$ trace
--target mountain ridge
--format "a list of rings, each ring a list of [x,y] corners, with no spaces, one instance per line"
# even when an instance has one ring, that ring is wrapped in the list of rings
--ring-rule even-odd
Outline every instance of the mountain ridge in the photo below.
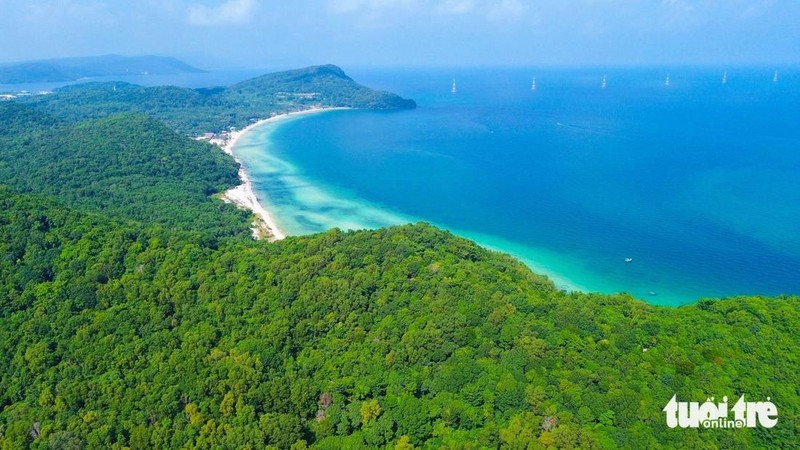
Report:
[[[141,74],[160,75],[182,73],[200,73],[205,72],[173,57],[151,55],[135,56],[126,56],[110,54],[99,56],[77,57],[36,60],[6,63],[0,64],[0,84],[10,84],[75,81],[84,78]]]

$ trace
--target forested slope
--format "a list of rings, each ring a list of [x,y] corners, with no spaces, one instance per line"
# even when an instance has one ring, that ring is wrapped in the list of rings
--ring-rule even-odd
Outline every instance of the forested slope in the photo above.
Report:
[[[737,298],[672,309],[657,308],[625,296],[564,294],[514,260],[425,225],[346,233],[336,231],[269,244],[238,240],[215,250],[198,242],[193,235],[116,222],[94,214],[78,213],[38,197],[18,195],[0,190],[0,287],[0,355],[5,363],[0,370],[0,434],[4,447],[171,448],[183,447],[284,448],[302,442],[323,448],[373,448],[405,443],[436,448],[443,446],[530,448],[642,448],[779,446],[798,441],[798,298]],[[669,430],[661,410],[674,393],[686,399],[741,394],[757,399],[772,398],[780,407],[780,423],[774,429],[704,430]]]
[[[249,214],[211,198],[213,194],[238,185],[238,165],[217,147],[180,136],[156,120],[138,114],[125,114],[74,125],[43,114],[28,107],[11,102],[0,102],[0,121],[3,125],[0,135],[0,182],[20,192],[44,194],[58,198],[64,203],[80,208],[101,211],[111,216],[186,230],[192,230],[208,238],[250,233],[246,221]]]

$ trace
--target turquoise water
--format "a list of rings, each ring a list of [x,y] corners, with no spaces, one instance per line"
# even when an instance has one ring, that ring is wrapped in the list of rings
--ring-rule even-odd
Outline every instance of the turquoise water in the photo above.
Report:
[[[774,84],[772,68],[727,69],[729,82],[721,84],[723,69],[669,69],[670,85],[665,87],[666,69],[590,70],[428,70],[356,73],[353,77],[370,86],[394,91],[418,101],[418,110],[393,112],[341,111],[321,113],[266,125],[246,135],[236,150],[282,229],[292,234],[315,233],[335,226],[345,229],[369,228],[425,220],[520,258],[537,271],[550,275],[562,288],[604,292],[627,292],[652,303],[677,305],[708,297],[748,294],[800,294],[800,77],[785,67]],[[449,92],[453,77],[459,86],[456,95]],[[538,89],[529,89],[534,75]],[[600,88],[605,74],[608,87]]]

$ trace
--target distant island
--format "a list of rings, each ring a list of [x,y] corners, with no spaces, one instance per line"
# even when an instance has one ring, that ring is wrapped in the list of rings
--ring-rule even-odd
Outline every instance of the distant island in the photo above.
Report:
[[[52,59],[0,64],[0,84],[9,84],[76,81],[85,78],[111,76],[146,75],[162,75],[186,73],[200,73],[204,71],[172,57],[156,56],[149,55],[132,57],[116,55],[98,56]]]

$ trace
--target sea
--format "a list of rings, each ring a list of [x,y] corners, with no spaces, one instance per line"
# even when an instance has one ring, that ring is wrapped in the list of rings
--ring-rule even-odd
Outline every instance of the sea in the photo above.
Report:
[[[624,292],[654,304],[677,306],[706,298],[751,295],[800,294],[800,70],[759,67],[734,68],[682,67],[674,68],[424,69],[362,70],[349,73],[361,83],[417,100],[416,110],[383,112],[360,110],[332,111],[267,123],[244,136],[235,151],[250,174],[256,192],[274,214],[281,229],[293,235],[316,233],[335,227],[345,230],[371,228],[424,221],[520,259],[535,271],[547,275],[562,289],[607,293]]]
[[[265,124],[244,135],[234,151],[251,176],[256,192],[284,232],[294,235],[317,233],[336,227],[344,230],[372,228],[424,221],[518,258],[535,271],[549,276],[560,289],[607,293],[625,292],[653,304],[677,306],[708,298],[748,295],[800,295],[800,67],[691,67],[616,68],[446,68],[384,69],[344,68],[351,77],[369,87],[390,91],[417,100],[418,109],[402,111],[342,110],[299,116]],[[230,84],[257,75],[257,71],[215,71],[204,74],[137,78],[125,81],[148,85],[167,84],[195,87]],[[31,92],[53,86],[28,86]]]

